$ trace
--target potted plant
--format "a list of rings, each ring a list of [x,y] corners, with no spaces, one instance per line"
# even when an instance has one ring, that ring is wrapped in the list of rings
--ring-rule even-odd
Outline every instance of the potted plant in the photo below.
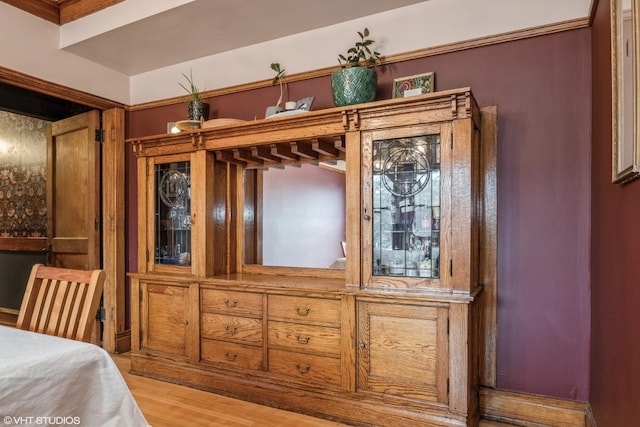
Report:
[[[286,70],[282,68],[279,63],[272,63],[271,68],[276,74],[272,82],[273,86],[278,82],[280,89],[280,95],[277,102],[275,106],[268,106],[265,114],[265,118],[269,117],[283,111],[283,109],[279,106],[281,105],[284,93],[284,87],[286,83],[284,81],[284,77]]]
[[[183,73],[182,76],[187,80],[187,85],[180,83],[178,84],[190,94],[191,98],[187,103],[187,109],[188,119],[201,121],[208,120],[209,115],[210,105],[202,101],[200,91],[194,83],[191,70],[189,76]]]
[[[360,39],[355,45],[347,50],[346,54],[339,54],[338,60],[342,68],[334,72],[331,76],[332,91],[335,105],[339,107],[349,105],[373,101],[375,98],[377,86],[377,75],[374,67],[381,61],[379,53],[372,49],[374,41],[368,38],[370,33],[367,27],[362,32],[358,32]]]

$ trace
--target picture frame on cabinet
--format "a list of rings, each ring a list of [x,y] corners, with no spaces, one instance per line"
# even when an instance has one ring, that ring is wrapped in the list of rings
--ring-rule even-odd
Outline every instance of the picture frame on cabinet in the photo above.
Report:
[[[393,89],[392,98],[400,98],[430,93],[434,91],[435,83],[435,72],[428,72],[420,74],[393,79]]]
[[[612,0],[611,4],[612,70],[612,182],[621,185],[640,177],[640,148],[639,121],[636,116],[640,110],[640,101],[637,96],[640,85],[640,74],[639,63],[640,53],[639,8],[640,0]]]

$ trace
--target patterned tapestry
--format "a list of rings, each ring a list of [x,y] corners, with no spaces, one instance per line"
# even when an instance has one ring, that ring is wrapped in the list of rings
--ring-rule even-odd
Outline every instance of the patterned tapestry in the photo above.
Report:
[[[3,111],[0,111],[0,237],[46,237],[46,129],[49,122]]]

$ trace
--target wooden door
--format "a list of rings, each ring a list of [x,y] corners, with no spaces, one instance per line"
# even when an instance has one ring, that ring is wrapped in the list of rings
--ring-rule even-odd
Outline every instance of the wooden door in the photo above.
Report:
[[[187,357],[194,361],[198,360],[200,352],[197,334],[199,330],[198,311],[198,286],[194,284],[181,284],[141,283],[140,294],[140,340],[139,347],[144,350],[160,352],[176,356]]]
[[[358,306],[358,390],[394,395],[402,397],[436,402],[447,403],[448,399],[447,385],[449,356],[447,323],[448,315],[448,308],[446,304],[434,304],[420,306],[359,301]]]
[[[100,144],[95,141],[96,130],[100,128],[100,111],[93,110],[83,114],[52,123],[48,129],[47,158],[47,183],[48,243],[50,251],[49,264],[53,266],[81,269],[95,269],[101,267],[100,242]]]

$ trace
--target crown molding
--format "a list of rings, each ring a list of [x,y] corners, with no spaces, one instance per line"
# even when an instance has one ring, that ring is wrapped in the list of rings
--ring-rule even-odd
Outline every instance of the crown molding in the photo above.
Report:
[[[383,57],[381,62],[385,65],[433,56],[503,43],[566,31],[580,29],[589,27],[591,19],[587,17],[554,24],[536,27],[485,37],[437,46]],[[249,83],[206,91],[201,94],[202,99],[268,87],[273,84],[272,78]],[[287,75],[286,79],[288,83],[327,76],[340,68],[340,66],[333,66],[295,74]],[[127,111],[133,111],[165,106],[188,101],[189,95],[181,96],[132,105],[127,107]]]
[[[30,90],[47,95],[77,103],[102,110],[112,108],[124,108],[123,104],[75,89],[47,81],[0,66],[0,82]]]

